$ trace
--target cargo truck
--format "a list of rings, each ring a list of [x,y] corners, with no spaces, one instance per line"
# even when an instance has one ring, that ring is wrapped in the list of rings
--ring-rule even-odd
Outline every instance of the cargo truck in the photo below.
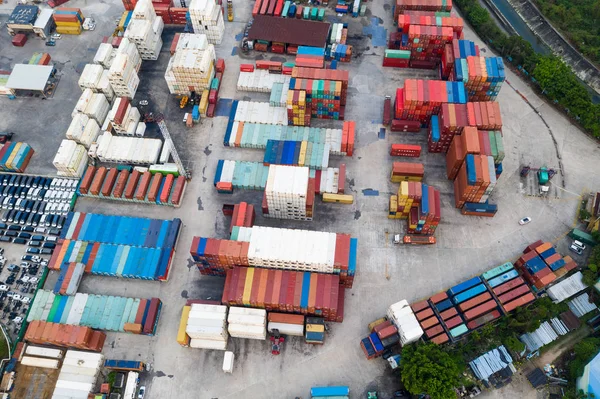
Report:
[[[142,372],[145,368],[145,363],[138,361],[120,360],[108,359],[104,363],[104,367],[108,369],[120,370],[129,371],[135,371]]]
[[[577,240],[584,243],[592,246],[597,244],[596,240],[589,234],[585,232],[578,229],[574,229],[570,231],[569,235],[572,239]]]

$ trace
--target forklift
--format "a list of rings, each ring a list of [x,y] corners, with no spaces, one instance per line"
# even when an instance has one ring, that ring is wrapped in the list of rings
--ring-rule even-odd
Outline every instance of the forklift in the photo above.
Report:
[[[233,5],[232,0],[227,0],[227,17],[229,22],[233,22],[234,18],[233,11]]]

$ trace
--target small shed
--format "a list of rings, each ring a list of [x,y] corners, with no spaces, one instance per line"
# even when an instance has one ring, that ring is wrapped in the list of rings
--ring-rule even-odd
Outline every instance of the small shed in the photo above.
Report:
[[[19,32],[27,32],[32,31],[40,10],[38,6],[34,5],[30,5],[18,4],[13,10],[6,23],[9,34],[14,35]]]
[[[48,97],[53,87],[53,79],[55,71],[54,66],[42,65],[16,64],[6,83],[6,88],[13,90],[18,95],[40,94],[44,97]]]

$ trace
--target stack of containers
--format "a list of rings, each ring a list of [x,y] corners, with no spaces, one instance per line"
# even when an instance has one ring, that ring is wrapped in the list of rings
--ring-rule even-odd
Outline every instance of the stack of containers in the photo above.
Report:
[[[231,306],[229,310],[227,318],[227,326],[228,332],[231,337],[239,338],[265,340],[266,339],[267,313],[265,309],[254,309]]]
[[[89,148],[96,140],[100,133],[100,127],[95,119],[91,119],[86,115],[78,112],[73,119],[66,133],[67,139],[73,140],[87,148]]]
[[[229,337],[227,329],[227,306],[218,305],[198,304],[193,303],[191,306],[186,327],[186,333],[190,338],[189,347],[194,348],[222,350],[226,350],[227,342]]]
[[[166,220],[128,217],[75,212],[68,215],[57,246],[47,266],[52,270],[60,270],[63,264],[77,261],[86,264],[86,272],[104,275],[167,281],[181,226],[181,219]]]
[[[265,195],[268,212],[265,216],[282,219],[303,220],[312,220],[314,209],[314,180],[309,179],[309,169],[306,167],[299,167],[279,165],[269,165],[269,172],[265,189]]]
[[[280,165],[286,165],[306,167],[319,170],[327,169],[331,150],[329,144],[325,143],[315,143],[304,141],[278,140],[272,140],[268,139],[265,151],[263,162],[266,166],[273,164]]]
[[[23,173],[27,167],[30,160],[34,153],[34,150],[28,144],[20,142],[6,142],[0,149],[0,170],[8,172],[12,172]]]
[[[78,82],[80,88],[83,92],[87,88],[92,89],[92,91],[97,92],[97,89],[104,70],[103,66],[95,63],[93,64],[86,64],[82,72]]]
[[[99,136],[97,141],[98,143],[97,149],[93,155],[103,162],[126,163],[142,165],[152,165],[157,163],[163,143],[160,139],[152,139],[136,137],[130,137],[114,136],[110,133],[105,131],[103,135]]]
[[[420,321],[430,320],[424,325],[430,327],[428,337],[435,342],[435,340],[444,341],[444,337],[439,337],[440,333],[440,327],[447,335],[447,339],[454,339],[459,337],[468,331],[463,322],[463,318],[459,314],[459,310],[449,298],[446,292],[441,292],[429,298],[429,303],[437,318],[441,323],[439,326],[434,323],[432,324],[433,319],[429,320],[430,317],[429,312],[424,312],[421,316]],[[419,308],[419,302],[414,308]]]
[[[215,65],[216,56],[214,46],[210,44],[205,34],[181,34],[178,41],[174,54],[169,61],[165,75],[165,78],[171,94],[181,94],[188,95],[192,91],[199,93],[209,88],[215,73]]]
[[[449,104],[454,103],[463,104],[467,102],[467,94],[463,82],[449,82],[434,80],[424,80],[406,79],[404,88],[397,89],[395,101],[395,119],[419,121],[424,124],[428,124],[431,116],[439,113],[443,104]]]
[[[273,97],[273,92],[279,93],[278,98],[282,97],[284,90],[283,91],[284,86],[287,94],[287,88],[289,85],[290,77],[287,75],[272,73],[266,69],[257,69],[249,72],[240,70],[239,77],[237,83],[237,91],[260,92],[264,92],[266,93],[271,92]],[[279,90],[275,90],[275,85],[278,85]],[[276,107],[281,105],[272,105]]]
[[[514,268],[512,262],[507,262],[482,274],[482,277],[490,287],[501,306],[506,313],[510,312],[518,307],[523,306],[533,301],[535,297],[531,292],[529,288],[523,279]]]
[[[116,96],[134,98],[136,92],[140,81],[138,74],[141,64],[141,58],[135,44],[131,42],[127,38],[123,38],[120,43],[113,61],[108,72],[108,78]]]
[[[439,123],[441,131],[441,135],[453,134],[460,134],[465,126],[473,126],[483,130],[500,130],[502,127],[502,121],[500,109],[498,103],[494,101],[487,101],[483,102],[469,102],[465,104],[445,104],[440,108],[439,117]]]
[[[86,148],[82,145],[72,140],[64,139],[61,143],[56,155],[53,160],[53,164],[57,170],[59,176],[72,177],[81,177],[85,171],[88,161],[88,156]]]
[[[56,25],[56,33],[62,34],[77,35],[81,33],[82,29],[82,25],[84,21],[84,16],[79,8],[72,8],[63,7],[55,9],[53,15],[53,19]]]
[[[455,76],[454,72],[455,64],[462,64],[457,68],[462,68],[467,57],[472,56],[480,56],[479,46],[469,40],[457,39],[453,39],[452,43],[445,46],[444,50],[444,54],[442,58],[441,73],[443,79],[448,79],[453,80]]]
[[[93,166],[88,167],[79,187],[79,195],[85,196],[106,198],[113,200],[133,202],[149,203],[162,205],[179,206],[186,186],[186,181],[184,176],[177,176],[177,174],[169,173],[164,174],[165,178],[161,182],[159,193],[153,192],[151,196],[148,190],[150,187],[144,179],[144,175],[137,171],[132,171],[132,167],[122,166],[117,167],[113,173],[109,175],[104,167],[97,168]],[[153,202],[148,199],[148,196],[156,198]]]
[[[272,107],[287,107],[287,95],[289,83],[289,79],[286,83],[273,83],[270,96],[269,102]]]
[[[76,326],[34,320],[27,327],[24,338],[28,342],[43,345],[50,345],[68,348],[74,348],[96,352],[101,352],[103,348],[106,338],[106,334],[100,331],[95,331],[88,327]]]
[[[269,312],[268,315],[268,322],[267,329],[269,333],[274,333],[274,330],[278,330],[280,334],[291,336],[304,336],[304,327],[305,317],[302,315],[295,315],[283,313]]]
[[[384,50],[383,67],[390,67],[407,68],[410,66],[411,52],[408,50],[401,50],[399,49],[389,48]],[[392,43],[387,45],[391,48]]]
[[[397,194],[390,197],[388,218],[393,219],[408,219],[407,230],[407,234],[412,234],[433,235],[441,219],[441,205],[440,192],[432,186],[426,185],[419,182],[407,181],[402,181]]]
[[[353,124],[349,121],[344,121],[345,128],[339,129],[331,129],[307,127],[299,127],[240,122],[232,122],[231,128],[226,131],[226,135],[224,141],[224,146],[246,148],[265,149],[269,140],[285,141],[306,142],[305,146],[317,144],[323,146],[327,143],[330,155],[347,155],[348,146],[353,149],[354,141],[354,135],[348,138],[348,133],[344,134],[344,131],[350,131]],[[308,152],[308,146],[305,151]]]
[[[516,261],[515,267],[519,269],[528,283],[534,286],[537,290],[541,290],[548,285],[560,277],[564,276],[570,271],[577,267],[576,263],[569,257],[562,259],[550,243],[544,243],[540,240],[529,245],[523,252],[523,255]],[[554,266],[553,270],[550,266]]]
[[[290,111],[280,107],[271,107],[268,102],[255,102],[239,101],[234,103],[236,108],[232,108],[233,121],[278,125],[288,125],[288,112]],[[295,105],[294,111],[295,113],[300,112],[298,107],[297,109]],[[305,115],[303,110],[301,115]],[[310,118],[309,114],[306,118]],[[288,97],[290,92],[288,90]]]
[[[308,344],[313,344],[321,345],[324,343],[325,333],[325,326],[324,319],[320,317],[306,317],[305,336],[305,342]]]
[[[50,291],[38,290],[27,317],[28,323],[37,320],[47,322],[89,327],[96,329],[117,332],[128,332],[136,334],[154,335],[162,307],[162,303],[159,298],[139,299],[111,296],[78,293],[73,296],[66,296],[56,295]]]
[[[344,116],[346,99],[345,93],[342,89],[343,85],[341,81],[309,79],[293,78],[290,81],[287,101],[288,111],[288,125],[310,125],[310,117],[321,119],[326,119],[343,120]]]
[[[74,295],[76,293],[84,273],[85,267],[84,263],[77,263],[74,262],[70,263],[66,263],[61,267],[61,271],[58,278],[53,291],[55,294],[68,295]]]
[[[234,227],[253,227],[255,218],[255,213],[254,206],[250,205],[245,202],[243,202],[234,205],[230,227],[230,235],[232,232]]]
[[[56,398],[65,397],[87,398],[90,393],[93,392],[96,386],[96,382],[105,357],[101,354],[69,350],[64,357],[61,369],[52,396]]]
[[[136,5],[133,11],[132,17],[125,33],[125,37],[135,44],[139,52],[140,56],[143,60],[157,60],[163,43],[161,37],[164,26],[163,18],[157,18],[152,2],[149,0],[139,0]]]
[[[455,204],[456,208],[462,209],[465,203],[475,203],[486,204],[496,184],[496,178],[493,158],[491,156],[467,154],[465,160],[462,164],[454,181]]]
[[[409,10],[428,11],[437,11],[450,12],[452,9],[452,0],[396,0],[395,4],[394,13],[394,20],[397,20],[398,16],[402,13]]]
[[[101,43],[98,48],[92,63],[101,65],[104,69],[109,70],[111,66],[117,51],[113,47],[110,43]]]
[[[466,324],[459,323],[452,329],[446,324],[450,331],[450,335],[455,338],[470,330],[475,329],[499,317],[498,304],[488,288],[480,277],[474,277],[449,289],[447,292],[449,298],[457,308]],[[494,285],[500,279],[493,281]]]
[[[399,144],[392,144],[390,148],[390,155],[393,156],[416,157],[420,157],[421,153],[421,145]]]
[[[492,157],[495,169],[501,164],[505,156],[503,137],[500,131],[487,131],[481,130],[477,131],[474,127],[464,127],[462,135],[453,136],[449,149],[446,155],[446,171],[448,179],[453,180],[457,177],[458,172],[464,161],[467,154],[471,154],[475,155],[479,154]]]
[[[297,67],[320,68],[324,68],[325,51],[323,48],[304,46],[299,46],[296,53],[295,64]]]
[[[424,333],[414,313],[406,300],[403,300],[393,304],[388,308],[387,313],[388,320],[389,320],[397,327],[400,340],[402,346],[418,341]]]
[[[470,101],[494,101],[499,93],[505,78],[504,65],[501,57],[491,57],[469,56],[462,59],[456,59],[454,67],[454,80],[464,82],[468,95]]]
[[[188,299],[185,306],[183,307],[177,337],[177,341],[181,346],[186,347],[190,347],[190,338],[188,334],[187,336],[186,330],[190,313],[191,313],[191,307],[193,304],[210,305],[221,305],[219,301]]]
[[[255,226],[253,227],[233,227],[232,232],[232,240],[224,240],[195,237],[192,241],[190,252],[194,261],[202,274],[217,275],[223,275],[235,265],[244,266],[267,267],[279,269],[289,269],[303,271],[314,271],[322,273],[332,273],[340,276],[341,281],[347,288],[351,288],[356,269],[357,247],[357,239],[351,238],[348,234],[316,232]],[[303,248],[314,248],[310,254],[301,255],[302,250],[294,251],[294,247]]]
[[[192,0],[189,6],[189,13],[194,32],[197,34],[205,34],[210,44],[220,44],[223,37],[225,28],[223,14],[221,8],[216,2],[215,0]]]
[[[107,115],[102,127],[104,132],[111,132],[113,131],[118,134],[123,135],[134,136],[141,118],[140,110],[136,107],[132,107],[130,101],[127,97],[118,97]]]
[[[367,358],[370,359],[380,356],[383,351],[396,345],[399,343],[400,337],[398,333],[398,329],[391,321],[386,318],[382,318],[370,324],[369,327],[370,335],[361,340],[361,347]]]
[[[343,322],[344,289],[337,275],[269,269],[257,269],[250,267],[236,267],[228,270],[221,302],[231,306],[244,306],[286,313],[295,313],[323,317],[328,321],[335,322]]]
[[[424,173],[424,165],[420,163],[398,162],[393,162],[392,167],[391,174],[390,178],[392,182],[397,183],[407,181],[415,182],[419,182],[423,179]]]
[[[447,327],[456,326],[459,319],[462,323],[460,316],[456,316],[456,312],[452,315],[448,312],[444,312],[445,318],[440,318],[436,315],[432,306],[427,300],[425,300],[410,305],[421,327],[424,331],[425,336],[432,342],[440,345],[449,341],[449,337],[444,328],[447,324]],[[444,325],[439,322],[441,320]]]

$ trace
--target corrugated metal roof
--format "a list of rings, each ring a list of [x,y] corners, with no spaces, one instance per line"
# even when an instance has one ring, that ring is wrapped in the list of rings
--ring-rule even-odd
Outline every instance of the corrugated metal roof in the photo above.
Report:
[[[547,380],[547,376],[544,373],[540,368],[536,368],[536,369],[527,375],[527,378],[535,389],[539,387],[546,384]]]
[[[575,316],[571,310],[566,311],[560,314],[560,317],[564,324],[571,330],[578,329],[581,324],[581,323],[577,317]]]
[[[54,67],[53,66],[21,64],[16,64],[6,84],[6,87],[19,90],[29,90],[40,91],[44,90]]]
[[[573,299],[567,304],[575,316],[580,317],[598,308],[594,303],[590,303],[589,296],[587,292]]]
[[[547,289],[547,292],[551,299],[556,302],[560,302],[570,297],[583,290],[588,287],[582,282],[582,272],[578,272],[573,275],[558,283]]]
[[[481,380],[487,380],[490,376],[507,368],[511,364],[513,360],[504,346],[501,346],[473,360],[469,364],[476,377]]]
[[[257,14],[247,36],[249,40],[262,40],[272,42],[277,42],[291,44],[301,46],[307,46],[324,48],[329,34],[330,24],[321,22],[311,21],[289,18],[282,18],[270,16],[258,15]]]

